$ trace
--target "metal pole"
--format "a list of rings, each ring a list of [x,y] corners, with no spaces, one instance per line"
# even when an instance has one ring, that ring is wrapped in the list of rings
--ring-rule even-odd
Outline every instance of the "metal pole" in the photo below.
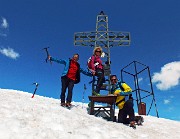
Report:
[[[154,93],[151,79],[150,70],[148,66],[148,73],[150,81],[151,89],[152,90],[153,98],[156,110],[157,117],[159,118],[159,116],[156,104]]]

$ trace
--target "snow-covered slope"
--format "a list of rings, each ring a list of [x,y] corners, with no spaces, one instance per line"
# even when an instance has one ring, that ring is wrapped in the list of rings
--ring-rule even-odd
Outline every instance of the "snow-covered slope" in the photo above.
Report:
[[[11,90],[4,89],[0,89],[0,139],[64,139],[115,139],[130,139],[134,138],[161,139],[176,139],[180,138],[180,122],[159,118],[148,116],[144,116],[145,121],[143,126],[138,126],[136,130],[122,124],[104,120],[102,118],[87,114],[87,110],[86,109],[87,105],[86,103],[82,109],[82,103],[72,102],[78,107],[74,107],[70,110],[59,106],[59,100],[40,96],[36,95],[33,99],[31,98],[32,94],[26,92]]]

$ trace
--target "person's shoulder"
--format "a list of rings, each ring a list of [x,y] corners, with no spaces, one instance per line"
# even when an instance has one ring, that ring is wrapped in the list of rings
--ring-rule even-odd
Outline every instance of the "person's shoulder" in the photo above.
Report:
[[[124,81],[119,80],[116,82],[120,84],[125,83]]]
[[[93,58],[97,56],[93,55],[90,57]]]
[[[80,65],[80,63],[76,62],[79,67]]]
[[[93,55],[91,56],[90,57],[91,61],[92,60],[96,59],[96,57],[97,56]]]

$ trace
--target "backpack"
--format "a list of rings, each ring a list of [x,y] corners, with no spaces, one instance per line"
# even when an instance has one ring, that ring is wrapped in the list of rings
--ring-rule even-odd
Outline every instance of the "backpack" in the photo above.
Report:
[[[132,92],[132,91],[131,87],[124,82],[118,82],[120,89],[124,92]],[[129,94],[129,99],[133,99],[132,94]]]
[[[124,82],[118,82],[120,89],[124,92],[131,92],[132,91],[131,87]]]
[[[87,62],[87,66],[88,70],[92,71],[92,65],[91,67],[92,63],[92,56],[90,57],[89,58]],[[94,62],[95,63],[93,63],[95,67],[100,64],[97,62],[96,61],[96,56]]]

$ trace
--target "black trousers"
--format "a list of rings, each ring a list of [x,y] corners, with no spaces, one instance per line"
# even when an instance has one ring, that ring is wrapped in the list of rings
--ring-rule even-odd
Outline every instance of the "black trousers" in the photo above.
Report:
[[[62,76],[61,79],[62,86],[61,91],[60,100],[61,98],[61,103],[64,103],[65,102],[65,98],[66,96],[65,95],[67,87],[68,89],[68,94],[66,100],[66,102],[71,102],[72,100],[72,93],[74,85],[74,82],[76,82],[70,79],[66,76]]]
[[[133,100],[127,100],[124,105],[123,109],[119,110],[118,117],[118,122],[121,123],[125,124],[129,124],[130,122],[135,120],[135,117],[133,105]],[[127,118],[127,115],[129,115],[129,118]]]
[[[98,79],[97,81],[97,85],[95,91],[97,93],[99,93],[102,85],[103,85],[103,82],[105,82],[104,74],[104,70],[100,69],[96,69],[96,75]]]

